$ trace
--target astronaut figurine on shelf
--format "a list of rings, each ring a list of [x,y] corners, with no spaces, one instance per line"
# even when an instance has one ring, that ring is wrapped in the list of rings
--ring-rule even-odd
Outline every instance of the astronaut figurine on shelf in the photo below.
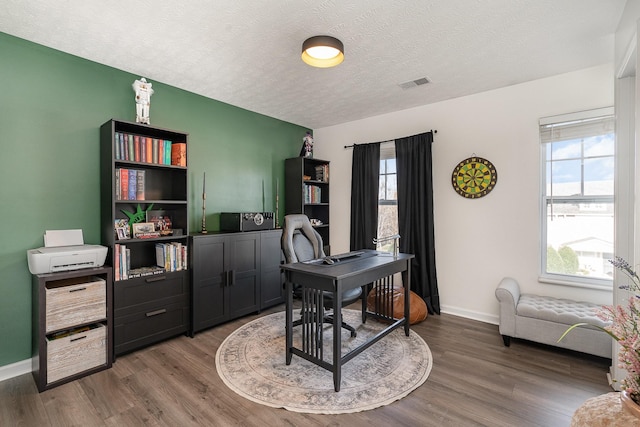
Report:
[[[303,145],[301,149],[300,156],[302,157],[313,158],[313,147],[314,141],[310,131],[307,131],[305,136],[303,139]]]
[[[150,124],[149,112],[150,108],[150,101],[151,95],[155,92],[152,88],[152,83],[148,83],[144,77],[139,80],[135,80],[132,86],[135,93],[136,107],[136,122],[139,123]]]

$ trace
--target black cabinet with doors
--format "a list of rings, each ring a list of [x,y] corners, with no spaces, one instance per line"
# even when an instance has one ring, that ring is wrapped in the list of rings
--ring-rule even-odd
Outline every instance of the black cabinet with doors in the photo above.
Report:
[[[202,330],[283,302],[282,278],[279,267],[281,259],[280,240],[281,230],[227,233],[200,234],[191,236],[192,264],[192,334]]]

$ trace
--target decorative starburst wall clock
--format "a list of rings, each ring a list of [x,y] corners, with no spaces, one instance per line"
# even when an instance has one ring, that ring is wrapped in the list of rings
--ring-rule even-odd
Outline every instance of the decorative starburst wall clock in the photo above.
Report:
[[[452,184],[455,191],[461,196],[467,198],[479,198],[485,196],[492,191],[497,182],[497,173],[493,164],[489,161],[480,157],[474,156],[466,159],[458,163],[454,169],[452,175]]]

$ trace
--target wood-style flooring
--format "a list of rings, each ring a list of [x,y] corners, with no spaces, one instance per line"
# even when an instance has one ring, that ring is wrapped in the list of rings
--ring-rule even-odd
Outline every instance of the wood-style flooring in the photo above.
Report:
[[[514,339],[510,348],[504,347],[497,326],[449,315],[429,316],[424,322],[412,326],[412,333],[418,333],[428,344],[433,355],[433,368],[426,382],[406,397],[385,407],[359,413],[338,415],[319,415],[301,414],[259,405],[241,397],[227,388],[216,374],[215,353],[227,335],[241,325],[260,315],[251,316],[196,334],[195,338],[181,336],[117,358],[112,368],[39,394],[30,373],[0,383],[0,426],[287,426],[545,426],[569,426],[573,412],[588,398],[612,391],[607,381],[610,360],[557,349]],[[284,309],[280,306],[262,314]]]

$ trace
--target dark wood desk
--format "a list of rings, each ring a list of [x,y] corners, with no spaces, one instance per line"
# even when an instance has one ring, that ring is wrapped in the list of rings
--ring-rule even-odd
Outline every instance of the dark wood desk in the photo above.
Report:
[[[415,255],[407,254],[391,255],[363,249],[364,254],[359,257],[337,262],[331,266],[321,263],[300,263],[286,264],[281,266],[286,278],[286,364],[290,365],[293,353],[333,372],[334,386],[336,392],[340,390],[341,374],[342,365],[397,328],[404,325],[405,333],[409,337],[409,291],[411,260]],[[341,354],[342,293],[346,290],[363,286],[362,309],[363,324],[369,316],[389,321],[390,325],[370,339],[345,355]],[[323,360],[322,320],[324,316],[322,297],[324,291],[333,293],[333,354],[332,363]],[[301,285],[304,294],[302,312],[311,314],[302,316],[301,334],[302,338],[302,348],[293,347],[293,284]],[[392,300],[393,274],[404,273],[405,300],[404,305],[404,318],[393,319]],[[367,310],[367,295],[372,288],[376,297],[373,311]]]

